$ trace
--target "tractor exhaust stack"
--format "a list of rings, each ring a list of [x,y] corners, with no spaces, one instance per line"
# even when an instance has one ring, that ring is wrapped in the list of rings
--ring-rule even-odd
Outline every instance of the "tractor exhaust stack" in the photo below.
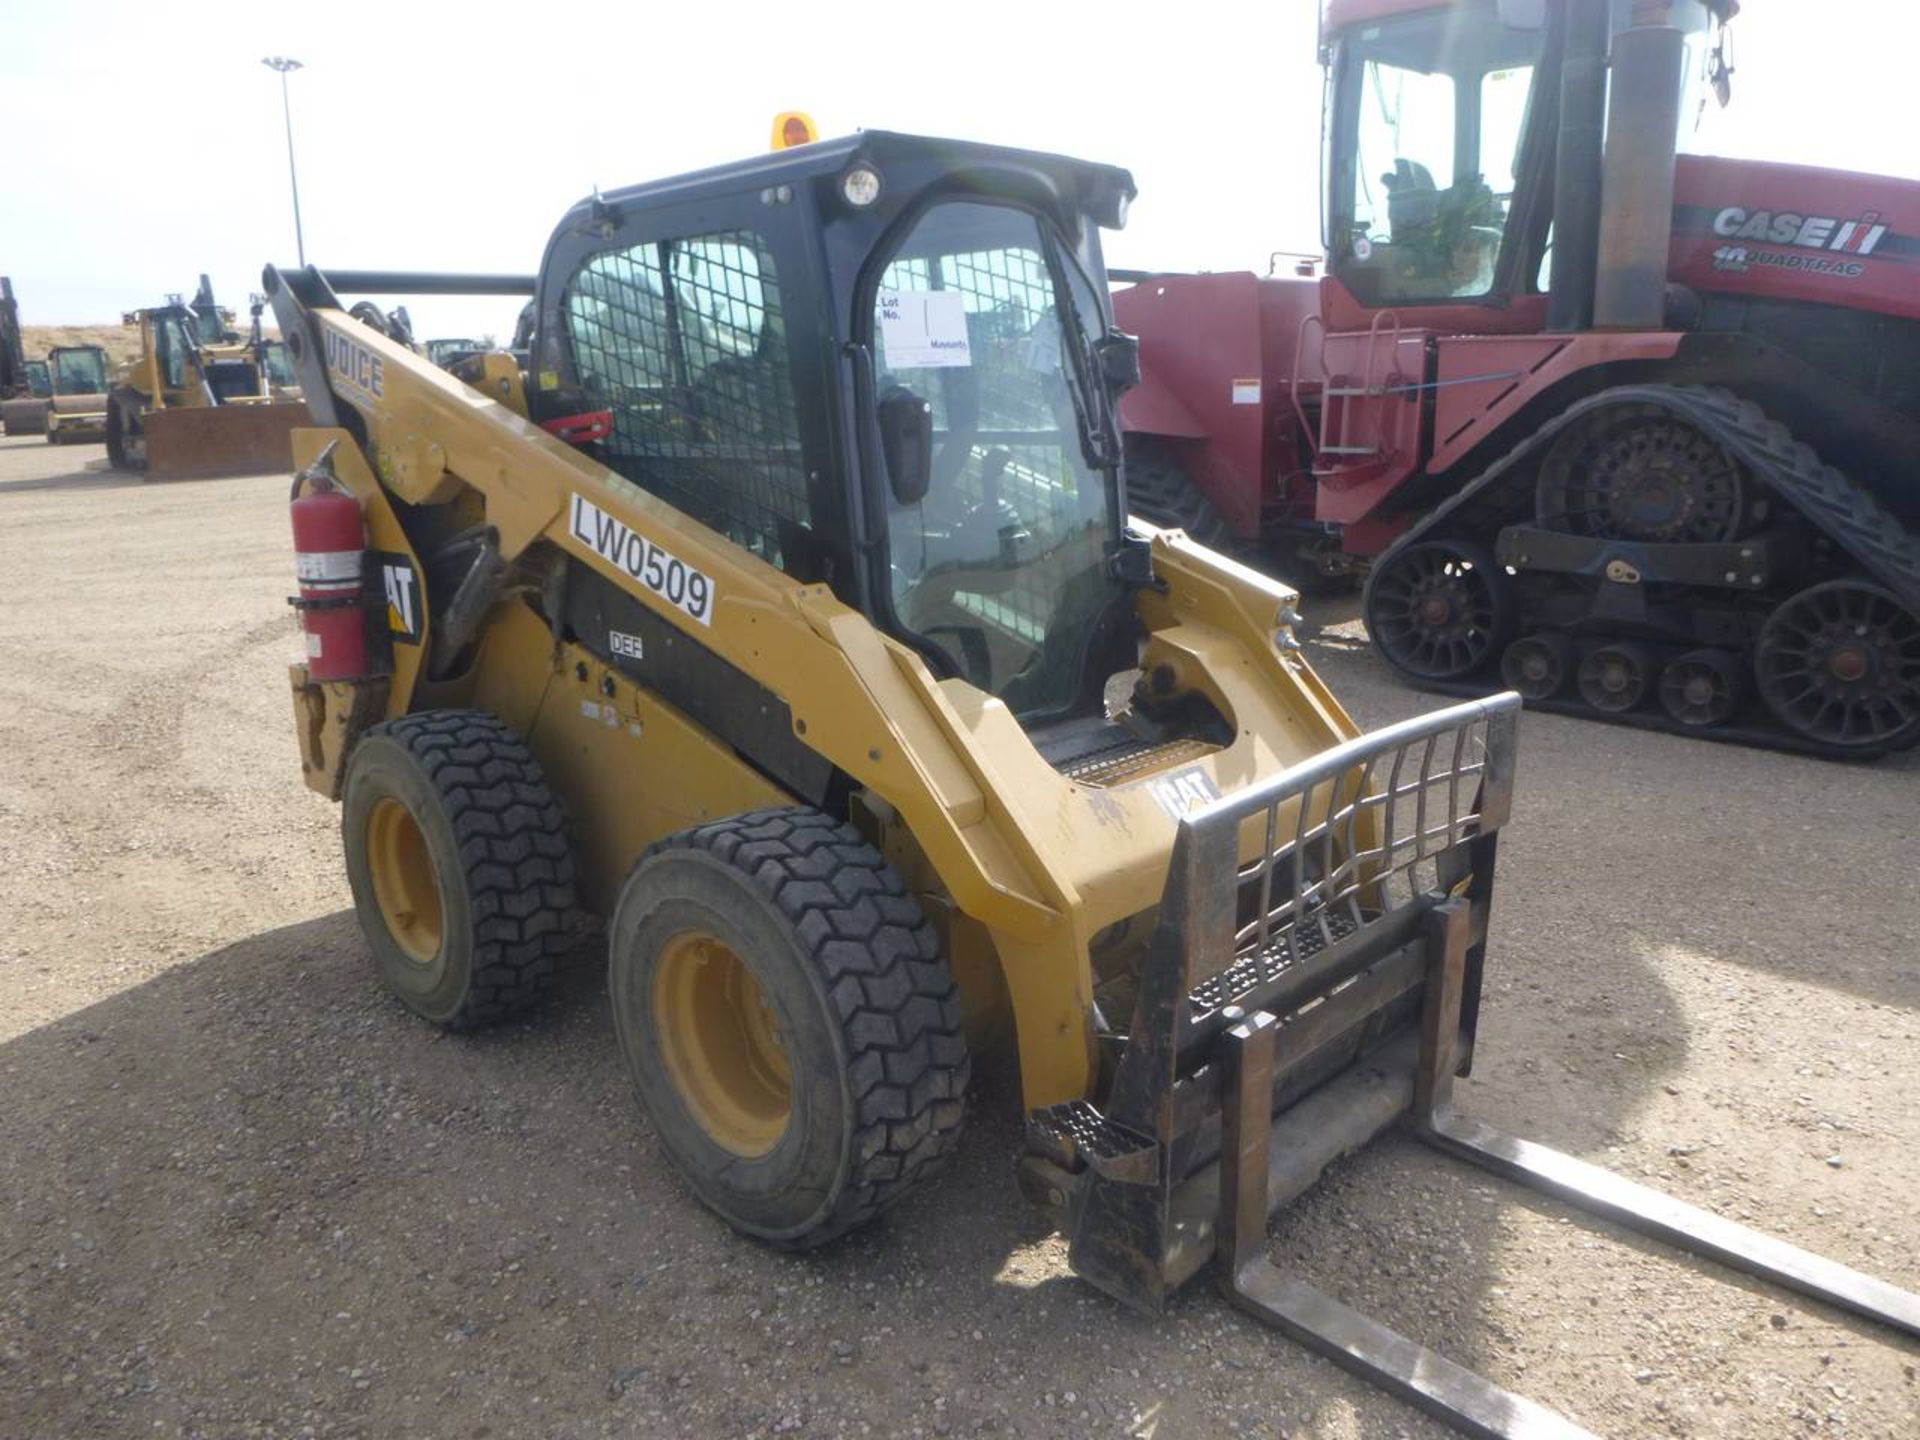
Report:
[[[1685,52],[1683,31],[1664,24],[1638,23],[1615,37],[1598,234],[1599,251],[1592,320],[1596,329],[1656,331],[1664,328],[1669,255],[1672,241],[1676,164],[1675,148]],[[1668,7],[1663,3],[1636,5],[1636,21],[1653,14],[1663,20]]]

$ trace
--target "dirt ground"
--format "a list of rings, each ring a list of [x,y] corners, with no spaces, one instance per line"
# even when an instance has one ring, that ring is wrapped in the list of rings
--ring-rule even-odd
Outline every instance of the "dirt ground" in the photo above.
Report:
[[[828,1252],[794,1259],[738,1239],[690,1199],[632,1101],[615,1049],[598,957],[583,954],[547,1010],[478,1039],[439,1036],[383,996],[348,908],[333,808],[300,785],[283,670],[295,647],[283,477],[141,486],[106,472],[97,447],[57,451],[32,438],[0,441],[0,1435],[27,1437],[870,1435],[1429,1437],[1447,1432],[1190,1288],[1158,1323],[1127,1314],[1068,1275],[1062,1249],[1015,1192],[1016,1090],[1005,1062],[988,1057],[959,1163],[947,1183]],[[1518,810],[1503,846],[1480,1066],[1461,1096],[1467,1109],[1907,1286],[1920,1288],[1920,1110],[1911,1097],[1920,1037],[1917,760],[1851,768],[1533,715],[1524,722]],[[1396,1138],[1344,1163],[1273,1227],[1273,1255],[1344,1299],[1602,1433],[1612,1435],[1910,1437],[1920,1432],[1920,1345],[1608,1230]],[[1344,623],[1313,642],[1314,659],[1364,722],[1379,723],[1435,703],[1395,686]]]

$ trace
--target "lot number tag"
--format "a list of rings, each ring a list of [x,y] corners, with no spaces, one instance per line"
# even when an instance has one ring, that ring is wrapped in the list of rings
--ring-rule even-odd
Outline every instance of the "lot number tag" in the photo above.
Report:
[[[878,312],[886,365],[891,369],[965,367],[971,366],[970,344],[963,297],[959,291],[880,290],[878,298]]]
[[[570,524],[571,535],[646,587],[705,626],[711,624],[716,587],[709,576],[690,566],[578,494],[571,497]]]

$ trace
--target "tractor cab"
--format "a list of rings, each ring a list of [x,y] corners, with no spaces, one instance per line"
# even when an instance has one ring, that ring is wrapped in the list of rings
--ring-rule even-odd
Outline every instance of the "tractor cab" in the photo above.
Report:
[[[50,370],[47,360],[30,360],[25,361],[25,365],[28,393],[31,398],[40,399],[48,398],[53,394]]]
[[[539,278],[530,414],[613,469],[793,577],[822,584],[921,654],[940,678],[959,677],[1003,700],[1025,723],[1096,711],[1104,678],[1130,664],[1117,616],[1126,609],[1115,400],[1134,368],[1133,343],[1112,328],[1098,229],[1120,224],[1135,188],[1125,170],[997,147],[870,132],[583,201],[559,226]]]
[[[105,393],[107,372],[105,349],[99,346],[63,346],[50,348],[47,362],[52,396],[98,395]]]
[[[1327,11],[1322,53],[1330,75],[1327,147],[1328,259],[1345,311],[1444,307],[1455,312],[1445,323],[1472,334],[1540,327],[1550,275],[1563,77],[1581,57],[1568,51],[1568,29],[1579,6],[1536,0],[1458,0],[1448,5],[1334,2]],[[1675,0],[1667,20],[1688,38],[1684,74],[1695,85],[1707,77],[1706,44],[1715,12],[1702,0]],[[1632,0],[1582,0],[1607,11],[1612,34],[1628,28]],[[1680,104],[1683,119],[1698,112],[1697,96]],[[1594,75],[1605,85],[1604,48]],[[1518,307],[1512,320],[1485,313]]]

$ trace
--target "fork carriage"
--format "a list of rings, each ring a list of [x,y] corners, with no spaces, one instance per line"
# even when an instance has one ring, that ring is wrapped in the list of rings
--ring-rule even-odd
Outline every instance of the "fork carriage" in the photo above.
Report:
[[[1155,929],[1104,1103],[1077,1101],[1030,1112],[1021,1180],[1030,1195],[1062,1218],[1074,1272],[1133,1307],[1158,1312],[1172,1292],[1214,1260],[1220,1287],[1235,1304],[1329,1358],[1470,1434],[1494,1436],[1585,1435],[1554,1412],[1506,1391],[1285,1273],[1265,1258],[1268,1216],[1309,1188],[1328,1165],[1397,1123],[1437,1148],[1653,1237],[1918,1336],[1920,1298],[1549,1148],[1509,1136],[1457,1113],[1452,1088],[1473,1062],[1498,833],[1512,810],[1519,697],[1507,694],[1452,707],[1362,736],[1184,819]]]

